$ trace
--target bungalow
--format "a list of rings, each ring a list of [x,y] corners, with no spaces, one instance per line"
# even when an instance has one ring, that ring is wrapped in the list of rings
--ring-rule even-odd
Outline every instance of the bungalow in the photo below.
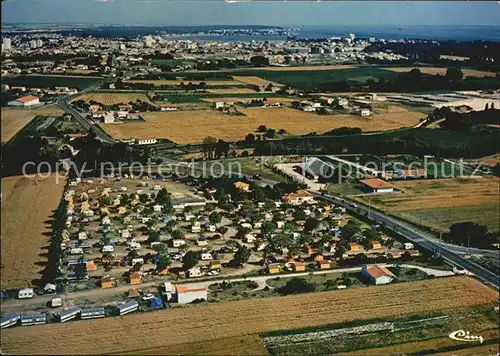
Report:
[[[362,268],[361,274],[367,278],[372,284],[378,285],[387,284],[391,282],[396,278],[395,275],[386,268],[382,266],[375,265],[370,267],[363,265]]]
[[[360,182],[360,186],[362,190],[374,193],[391,193],[394,191],[394,187],[390,184],[378,178],[371,178],[369,179],[361,180]]]
[[[211,261],[210,261],[209,265],[211,269],[222,269],[222,266],[220,260],[213,260]]]
[[[294,272],[302,272],[306,270],[306,264],[304,263],[298,262],[294,262],[293,264],[293,268]]]
[[[243,238],[243,242],[247,243],[251,243],[255,242],[256,239],[254,235],[250,233],[248,234],[246,234]]]
[[[109,288],[114,287],[116,286],[116,282],[112,277],[108,276],[103,276],[105,277],[102,277],[100,282],[101,286],[101,288]]]
[[[294,205],[299,205],[303,203],[307,203],[311,202],[315,199],[314,198],[312,194],[305,190],[298,190],[297,192],[288,194],[283,197],[283,200],[287,203]]]
[[[238,181],[234,183],[234,186],[238,189],[242,190],[246,192],[250,191],[250,184],[240,181]]]
[[[199,237],[196,242],[198,246],[207,246],[208,244],[207,240],[205,238],[201,237]]]
[[[280,268],[279,264],[273,263],[275,264],[269,264],[267,267],[268,273],[271,274],[276,274],[280,273]]]
[[[382,249],[382,244],[378,241],[372,241],[372,249]]]
[[[331,267],[330,263],[327,261],[318,261],[318,265],[319,269],[330,269]]]
[[[119,111],[130,111],[132,109],[132,105],[128,104],[123,104],[125,105],[118,105]]]
[[[142,282],[141,274],[138,272],[132,272],[134,273],[130,273],[129,278],[129,282],[132,286],[133,285],[141,284]]]
[[[349,250],[355,252],[361,251],[361,246],[359,244],[355,243],[350,243],[349,246]]]
[[[316,254],[312,256],[313,261],[318,262],[322,261],[324,260],[324,256],[320,254]]]

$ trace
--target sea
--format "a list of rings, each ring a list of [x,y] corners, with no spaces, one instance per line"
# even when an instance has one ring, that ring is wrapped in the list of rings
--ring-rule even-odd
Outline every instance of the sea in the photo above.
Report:
[[[325,27],[306,26],[297,28],[295,26],[292,34],[302,39],[317,39],[335,37],[344,37],[352,33],[358,38],[396,39],[448,40],[467,41],[479,40],[500,42],[500,26],[396,26],[392,27],[380,26],[335,26]],[[267,36],[257,35],[253,36],[243,35],[183,35],[171,37],[178,39],[192,39],[222,41],[265,41],[263,40],[273,41],[286,40],[287,36]]]

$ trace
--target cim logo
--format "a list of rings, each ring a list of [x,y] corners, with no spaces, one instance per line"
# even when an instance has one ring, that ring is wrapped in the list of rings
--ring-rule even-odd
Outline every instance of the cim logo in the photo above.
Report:
[[[477,336],[471,335],[469,331],[459,330],[458,330],[449,334],[449,338],[459,341],[470,342],[478,341],[482,344],[484,340],[482,336]]]

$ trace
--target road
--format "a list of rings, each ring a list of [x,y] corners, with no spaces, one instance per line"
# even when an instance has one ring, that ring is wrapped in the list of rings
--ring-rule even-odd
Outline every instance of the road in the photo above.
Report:
[[[71,115],[84,127],[88,130],[88,129],[92,129],[95,134],[97,138],[106,143],[113,144],[117,142],[117,141],[107,134],[99,125],[95,124],[92,120],[87,117],[87,114],[82,113],[69,105],[69,100],[73,97],[69,95],[66,95],[59,99],[58,99],[56,103],[62,110]],[[85,89],[79,93],[80,95],[93,90],[97,88],[101,83],[99,83],[91,87]]]
[[[463,250],[463,247],[457,246],[451,246],[447,244],[442,244],[434,238],[430,238],[427,233],[404,223],[383,213],[376,211],[356,202],[357,207],[352,206],[352,203],[347,200],[332,196],[320,194],[316,192],[310,192],[317,197],[344,207],[348,210],[367,216],[371,220],[379,224],[384,224],[386,228],[390,229],[406,238],[410,241],[432,252],[439,254],[445,259],[457,266],[469,271],[485,282],[493,286],[498,289],[500,286],[500,279],[498,275],[467,259],[456,251]],[[480,250],[482,254],[485,251]]]
[[[221,278],[221,276],[215,276],[211,279],[199,281],[186,280],[173,282],[191,288],[207,288],[214,283],[229,282],[255,281],[258,285],[253,291],[264,289],[266,286],[272,288],[266,284],[269,279],[274,279],[279,276],[281,278],[306,277],[312,274],[319,275],[349,272],[357,272],[361,270],[361,266],[354,267],[306,272],[293,273],[277,275],[269,275],[245,277],[235,277]],[[119,287],[106,289],[94,289],[58,294],[57,296],[62,298],[67,305],[77,305],[79,300],[91,297],[96,297],[100,298],[117,296],[116,302],[122,301],[119,296],[125,296],[125,293],[131,288],[137,288],[142,290],[158,286],[163,282],[157,281],[155,282],[150,282],[135,286],[127,285],[120,285]],[[2,311],[7,313],[21,310],[20,307],[24,310],[28,308],[39,308],[52,300],[56,295],[52,294],[37,296],[32,299],[22,299],[24,300],[12,299],[1,302]],[[414,265],[404,264],[397,264],[401,267],[418,269],[428,274],[432,274],[437,277],[443,277],[455,275],[455,273],[451,271],[432,269]],[[396,266],[395,264],[377,264],[380,266],[389,267]]]

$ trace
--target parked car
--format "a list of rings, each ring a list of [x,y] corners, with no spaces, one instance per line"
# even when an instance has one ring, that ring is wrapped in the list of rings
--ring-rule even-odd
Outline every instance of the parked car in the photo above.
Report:
[[[155,297],[155,295],[151,293],[149,293],[145,294],[143,297],[142,295],[142,300],[146,301],[151,299]]]

